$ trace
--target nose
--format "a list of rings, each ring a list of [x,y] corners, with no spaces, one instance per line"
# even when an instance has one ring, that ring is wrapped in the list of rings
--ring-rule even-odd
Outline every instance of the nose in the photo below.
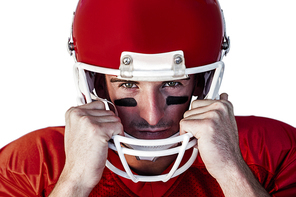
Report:
[[[164,97],[159,91],[155,90],[147,90],[141,97],[139,103],[138,101],[138,105],[140,112],[140,116],[148,123],[153,126],[154,125],[155,125],[164,117],[165,105],[165,99]]]

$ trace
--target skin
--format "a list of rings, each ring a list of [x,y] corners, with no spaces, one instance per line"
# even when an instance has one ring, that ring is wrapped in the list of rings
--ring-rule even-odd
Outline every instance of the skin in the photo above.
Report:
[[[181,135],[190,131],[198,140],[197,147],[208,171],[218,182],[226,196],[269,196],[255,178],[241,156],[238,140],[238,133],[233,111],[233,106],[228,100],[228,94],[222,94],[220,100],[199,100],[193,101],[191,110],[187,110],[189,105],[189,101],[181,105],[166,105],[166,97],[171,96],[190,96],[196,82],[194,76],[187,80],[181,80],[170,82],[136,82],[119,80],[113,76],[106,76],[106,84],[111,101],[123,98],[135,98],[137,102],[137,107],[117,107],[119,118],[111,111],[106,111],[103,103],[99,101],[69,109],[66,114],[65,146],[66,162],[57,184],[50,196],[87,196],[100,180],[105,166],[108,148],[108,140],[114,135],[122,135],[124,131],[135,137],[142,139],[160,139],[169,137],[179,131]],[[174,156],[160,158],[154,162],[137,160],[130,155],[127,160],[132,169],[141,174],[159,174],[174,160]]]
[[[193,76],[187,80],[180,80],[172,82],[130,82],[119,80],[115,77],[111,76],[106,76],[106,84],[109,91],[109,95],[112,102],[117,99],[128,97],[133,97],[137,102],[137,107],[127,107],[117,106],[118,113],[123,125],[125,132],[139,139],[159,139],[168,138],[179,131],[179,122],[182,118],[184,113],[189,107],[189,100],[181,105],[167,105],[166,100],[167,96],[187,96],[191,95],[195,83],[195,79]],[[133,156],[125,155],[127,161],[132,169],[139,174],[146,175],[154,175],[162,173],[175,159],[176,155],[158,158],[155,162],[147,161],[139,161]]]
[[[238,131],[233,111],[233,106],[228,100],[228,95],[224,93],[220,95],[220,100],[197,100],[192,102],[192,109],[185,112],[184,117],[180,123],[180,135],[188,132],[192,133],[198,140],[198,144],[197,147],[204,163],[208,171],[217,181],[220,185],[226,197],[227,196],[269,196],[269,195],[256,179],[242,157],[239,146]]]

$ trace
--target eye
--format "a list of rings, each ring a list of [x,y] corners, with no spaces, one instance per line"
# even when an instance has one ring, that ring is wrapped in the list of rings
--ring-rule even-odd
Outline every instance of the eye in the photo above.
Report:
[[[127,83],[123,83],[119,86],[126,88],[136,88],[137,87],[136,84],[128,82]]]
[[[170,82],[166,82],[164,85],[164,87],[175,87],[182,84],[178,83],[180,82],[171,81]]]

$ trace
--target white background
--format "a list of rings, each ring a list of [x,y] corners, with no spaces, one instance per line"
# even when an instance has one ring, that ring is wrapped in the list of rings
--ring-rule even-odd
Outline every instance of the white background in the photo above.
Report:
[[[0,89],[1,93],[0,102],[0,147],[29,132],[43,127],[64,125],[64,114],[67,109],[76,104],[76,94],[72,77],[72,70],[73,60],[68,54],[66,48],[67,39],[69,35],[73,12],[76,6],[77,0],[53,0],[49,1],[31,0],[13,0],[0,2]],[[221,92],[227,92],[235,108],[235,115],[253,115],[269,117],[283,121],[296,127],[295,113],[296,109],[295,99],[296,69],[295,59],[296,55],[296,19],[296,0],[284,0],[280,1],[270,0],[257,0],[239,1],[221,0],[220,4],[224,11],[227,27],[227,33],[231,38],[231,49],[229,55],[224,60],[226,67]]]

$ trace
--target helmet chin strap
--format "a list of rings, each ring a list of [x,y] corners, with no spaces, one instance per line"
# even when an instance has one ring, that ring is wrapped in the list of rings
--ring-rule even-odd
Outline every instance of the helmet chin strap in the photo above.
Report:
[[[166,150],[173,147],[177,146],[180,143],[176,143],[172,144],[163,145],[153,146],[144,146],[140,145],[124,144],[127,147],[135,150],[146,151],[155,151]],[[136,160],[142,160],[155,161],[160,157],[156,157],[138,156],[134,156],[138,159]],[[125,132],[125,136],[132,139],[139,139],[132,136]],[[179,136],[179,132],[177,132],[177,133],[166,139],[168,139],[173,138]]]

